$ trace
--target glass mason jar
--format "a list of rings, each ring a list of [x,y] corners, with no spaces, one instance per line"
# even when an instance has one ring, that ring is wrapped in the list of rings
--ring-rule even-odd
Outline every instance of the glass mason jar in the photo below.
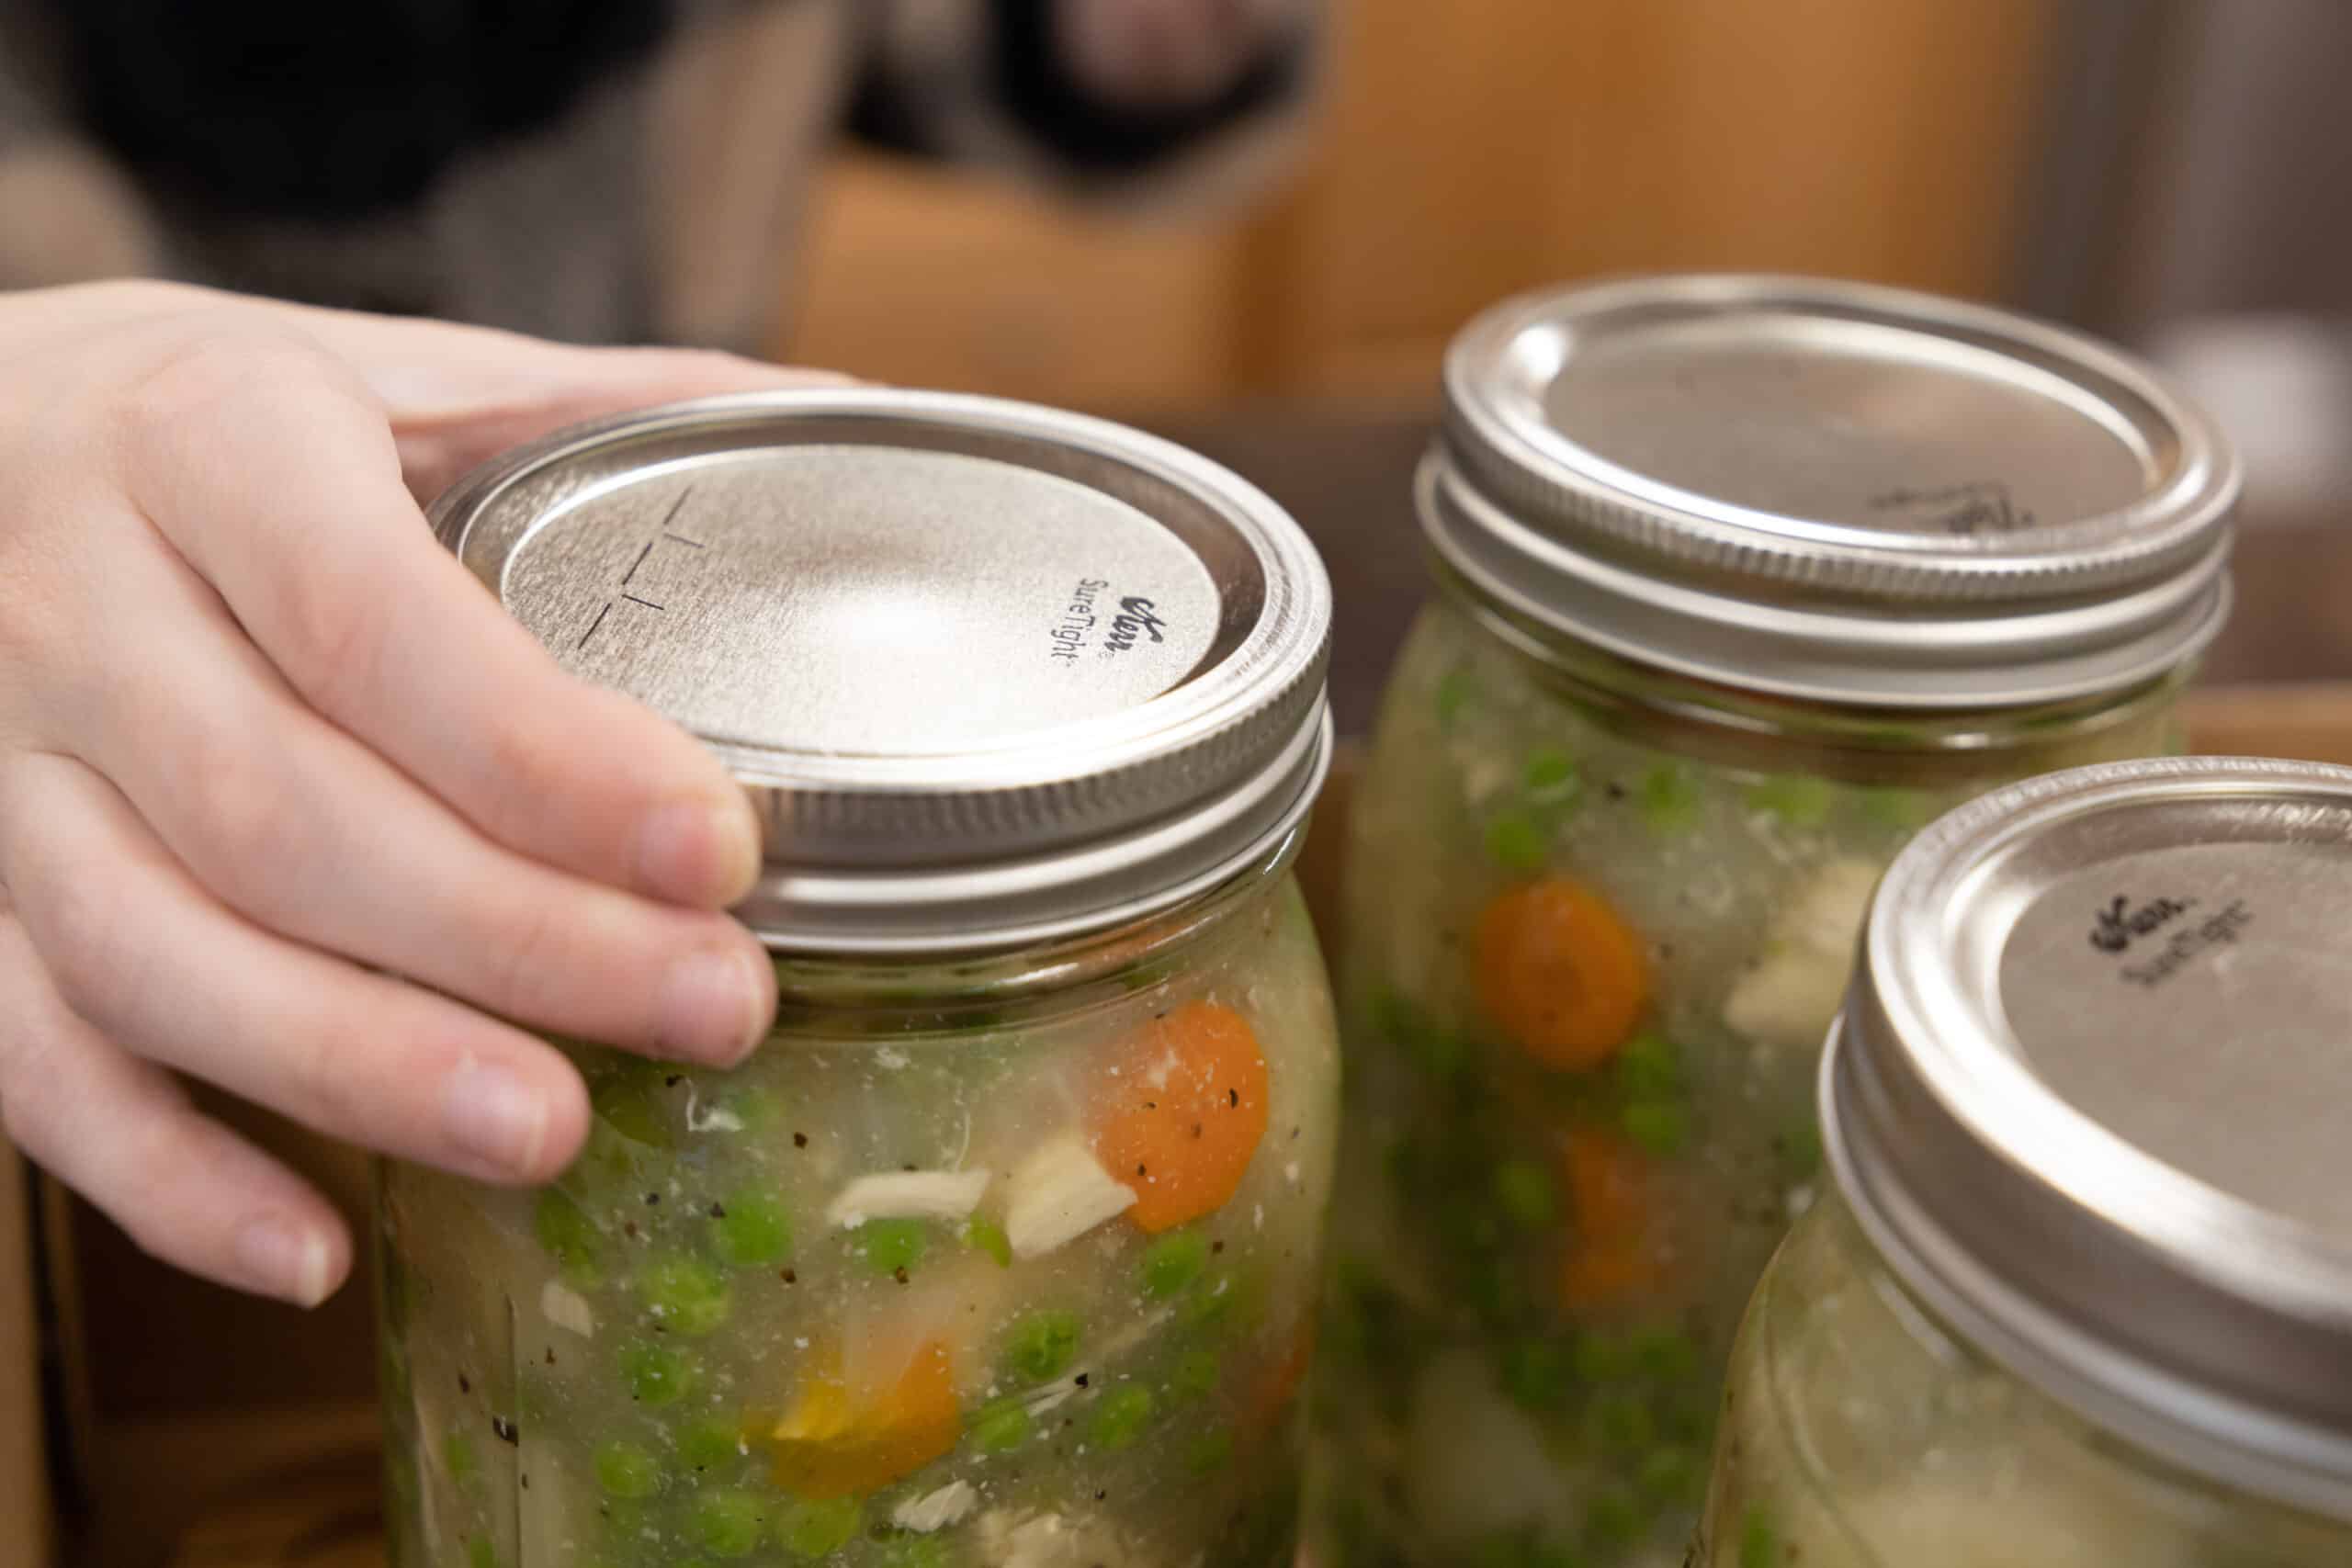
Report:
[[[2212,433],[2132,365],[2085,341],[2001,314],[1888,291],[1779,279],[1681,277],[1607,286],[1511,302],[1470,326],[1448,355],[1446,433],[1419,474],[1419,508],[1440,588],[1394,671],[1355,806],[1340,976],[1351,1062],[1310,1523],[1319,1565],[1675,1563],[1689,1540],[1723,1372],[1740,1311],[1770,1253],[1818,1184],[1810,1086],[1872,885],[1900,844],[1942,808],[2002,783],[2073,763],[2177,750],[2176,696],[2226,609],[2226,523],[2236,471]]]
[[[1195,457],[1117,427],[989,400],[858,390],[692,404],[553,438],[468,481],[437,509],[442,537],[572,670],[650,700],[721,750],[765,816],[770,862],[741,916],[774,951],[782,1006],[771,1037],[736,1071],[692,1069],[564,1041],[589,1082],[594,1118],[585,1151],[553,1187],[505,1192],[408,1164],[381,1167],[382,1347],[393,1568],[684,1568],[737,1562],[972,1568],[1285,1562],[1295,1551],[1301,1438],[1295,1397],[1307,1358],[1336,1134],[1338,1051],[1326,979],[1290,863],[1330,747],[1323,694],[1329,589],[1305,537],[1266,498]]]
[[[1695,1568],[1967,1568],[2010,1562],[2048,1568],[2306,1568],[2352,1561],[2352,1164],[2342,1135],[2352,993],[2344,982],[2352,882],[2352,772],[2297,764],[2202,761],[2089,769],[2001,793],[1929,831],[1891,870],[1870,920],[1862,977],[1822,1074],[1823,1126],[1836,1183],[1773,1258],[1739,1334]]]

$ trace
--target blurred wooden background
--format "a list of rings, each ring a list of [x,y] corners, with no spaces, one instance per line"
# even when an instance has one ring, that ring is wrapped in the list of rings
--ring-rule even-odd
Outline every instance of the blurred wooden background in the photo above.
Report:
[[[2055,0],[1342,0],[1319,145],[1294,186],[1256,212],[1197,224],[1115,220],[875,160],[844,159],[826,179],[778,355],[883,379],[954,387],[1132,412],[1193,408],[1275,394],[1425,400],[1446,338],[1471,312],[1509,292],[1563,277],[1690,265],[1785,269],[1853,276],[1979,297],[2001,290],[2015,251]]]

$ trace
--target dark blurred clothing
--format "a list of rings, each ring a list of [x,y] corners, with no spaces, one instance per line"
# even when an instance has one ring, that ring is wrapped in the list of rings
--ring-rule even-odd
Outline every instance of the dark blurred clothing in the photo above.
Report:
[[[756,349],[769,333],[815,161],[842,130],[900,151],[981,164],[1078,191],[1229,200],[1281,163],[1267,148],[1286,140],[1312,73],[1308,29],[1274,40],[1258,62],[1209,101],[1146,112],[1093,98],[1055,57],[1051,0],[357,0],[340,7],[272,0],[204,6],[183,0],[0,0],[0,288],[139,271],[322,304],[474,320],[580,341],[671,339]]]

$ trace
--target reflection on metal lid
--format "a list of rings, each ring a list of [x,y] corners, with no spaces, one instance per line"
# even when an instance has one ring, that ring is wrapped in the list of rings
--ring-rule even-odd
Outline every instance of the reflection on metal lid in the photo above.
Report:
[[[1810,279],[1680,276],[1529,295],[1495,308],[1459,334],[1446,359],[1446,433],[1424,486],[1424,522],[1447,565],[1511,610],[1624,655],[1707,679],[1820,700],[1912,707],[2005,705],[2109,691],[2153,677],[2194,653],[2219,626],[2228,518],[2239,487],[2235,458],[2212,427],[2136,362],[2088,339],[2004,312],[1900,291]]]
[[[938,951],[1012,942],[1116,922],[1176,901],[1262,853],[1303,814],[1328,758],[1322,694],[1330,605],[1321,566],[1294,524],[1261,493],[1193,454],[1114,425],[990,399],[836,389],[729,399],[638,414],[551,438],[467,479],[435,509],[442,538],[571,671],[639,698],[714,746],[752,792],[769,827],[769,874],[741,914],[776,944],[821,951]]]
[[[1842,1189],[1896,1271],[1984,1349],[2105,1426],[2243,1487],[2352,1516],[2352,1148],[2344,1109],[2352,1103],[2352,771],[2297,763],[2201,759],[2108,766],[2056,775],[1985,796],[1932,827],[1900,857],[1878,892],[1853,992],[1823,1080],[1825,1137]]]

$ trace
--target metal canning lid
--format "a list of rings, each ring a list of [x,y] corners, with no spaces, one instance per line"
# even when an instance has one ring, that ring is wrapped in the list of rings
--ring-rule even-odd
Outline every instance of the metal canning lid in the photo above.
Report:
[[[1636,279],[1529,295],[1491,309],[1457,335],[1444,363],[1444,431],[1419,479],[1422,524],[1441,558],[1482,595],[1516,615],[1644,663],[1758,692],[1853,705],[1956,709],[2033,705],[2123,689],[2175,669],[2210,642],[2226,615],[2228,522],[2240,486],[2237,458],[2213,426],[2137,361],[2086,337],[1998,310],[1854,283],[1770,276],[1689,276]]]
[[[1237,874],[1276,848],[1306,815],[1329,761],[1324,691],[1331,601],[1322,565],[1296,525],[1263,493],[1200,457],[1124,427],[1037,407],[982,398],[865,389],[774,393],[680,405],[564,432],[469,476],[434,508],[439,537],[572,672],[642,699],[712,746],[752,794],[766,832],[766,868],[739,915],[774,947],[835,953],[975,952],[1108,927],[1170,907]]]
[[[2188,759],[2100,766],[2036,779],[1972,802],[1921,834],[1887,872],[1866,926],[1860,969],[1821,1077],[1824,1142],[1839,1187],[1891,1268],[1954,1328],[1991,1357],[2110,1432],[2234,1487],[2352,1518],[2352,770],[2264,760]]]

